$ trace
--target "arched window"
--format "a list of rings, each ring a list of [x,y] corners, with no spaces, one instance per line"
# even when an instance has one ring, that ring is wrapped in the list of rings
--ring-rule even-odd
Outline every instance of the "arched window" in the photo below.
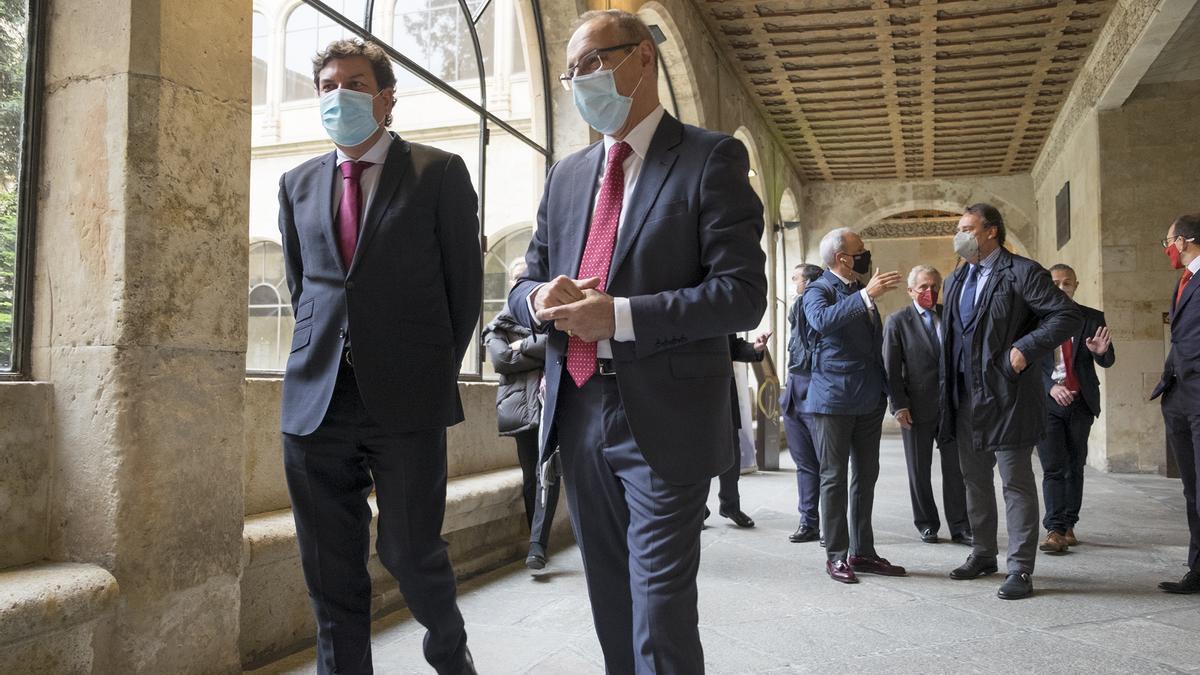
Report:
[[[288,16],[285,38],[285,65],[282,100],[286,102],[316,98],[312,72],[312,60],[314,55],[333,41],[350,37],[348,32],[332,20],[308,5],[300,5]],[[365,0],[326,0],[326,4],[346,17],[359,21],[365,16]]]
[[[464,16],[457,0],[396,0],[392,46],[444,81],[477,80],[480,75],[468,24],[469,18]],[[484,0],[466,0],[473,17],[480,17],[475,26],[477,32],[484,64],[484,77],[490,77],[493,71],[494,57],[494,12],[487,11],[480,15],[486,4]],[[402,70],[398,74],[398,87],[413,86],[419,82],[415,76]]]
[[[252,105],[262,105],[266,103],[268,47],[268,29],[265,16],[260,12],[253,12],[252,17]]]
[[[249,312],[247,358],[247,369],[251,371],[282,372],[286,366],[294,323],[289,289],[286,283],[282,247],[274,242],[260,241],[250,245],[249,278]]]

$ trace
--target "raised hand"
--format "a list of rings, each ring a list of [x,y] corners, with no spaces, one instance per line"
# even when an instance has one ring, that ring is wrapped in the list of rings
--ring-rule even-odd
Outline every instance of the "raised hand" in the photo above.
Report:
[[[1100,326],[1097,330],[1095,337],[1087,338],[1086,343],[1087,348],[1094,354],[1098,356],[1104,355],[1108,350],[1111,344],[1111,335],[1108,326]]]
[[[901,276],[899,272],[895,271],[889,272],[881,272],[877,269],[875,273],[866,286],[865,290],[870,297],[874,299],[892,290],[898,286],[901,280]]]

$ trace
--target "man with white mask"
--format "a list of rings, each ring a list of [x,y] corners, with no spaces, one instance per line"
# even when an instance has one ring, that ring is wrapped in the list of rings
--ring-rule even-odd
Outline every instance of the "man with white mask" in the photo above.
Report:
[[[665,113],[657,98],[657,51],[647,26],[627,12],[613,10],[584,13],[567,47],[568,69],[561,79],[572,92],[580,116],[605,138],[557,163],[549,172],[534,235],[526,255],[527,272],[510,292],[509,307],[515,317],[536,331],[548,331],[542,452],[558,447],[572,523],[583,557],[596,631],[609,673],[703,673],[704,661],[699,635],[696,579],[700,556],[700,533],[709,481],[729,466],[731,360],[727,335],[755,328],[766,309],[762,205],[749,185],[747,148],[731,137],[685,125]]]
[[[318,673],[372,673],[370,644],[371,582],[367,567],[371,510],[366,497],[375,488],[379,560],[395,578],[414,617],[425,626],[424,655],[438,673],[474,673],[446,543],[441,537],[447,482],[446,427],[464,420],[456,378],[479,317],[482,285],[476,194],[460,157],[404,140],[386,130],[394,103],[395,78],[389,57],[376,45],[351,40],[334,42],[314,58],[314,80],[320,99],[321,120],[337,149],[302,164],[281,177],[279,221],[295,326],[284,382],[282,406],[284,461],[303,567],[317,623]]]

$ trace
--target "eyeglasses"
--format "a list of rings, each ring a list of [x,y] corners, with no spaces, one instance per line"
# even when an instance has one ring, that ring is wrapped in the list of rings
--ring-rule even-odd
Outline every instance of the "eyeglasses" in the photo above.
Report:
[[[1183,235],[1177,235],[1160,240],[1160,244],[1164,249],[1170,246],[1178,239],[1183,239],[1189,242],[1193,242],[1196,240],[1193,238],[1186,237]]]
[[[640,43],[626,43],[609,47],[595,49],[582,56],[575,65],[568,68],[559,78],[561,84],[566,91],[571,91],[571,83],[575,77],[590,75],[601,69],[604,65],[605,54],[619,50],[637,47]]]

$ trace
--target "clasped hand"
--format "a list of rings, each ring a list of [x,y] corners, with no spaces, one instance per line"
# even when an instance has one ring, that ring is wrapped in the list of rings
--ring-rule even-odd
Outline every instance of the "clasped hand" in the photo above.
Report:
[[[594,342],[612,338],[615,333],[615,319],[612,296],[596,289],[600,282],[598,276],[577,280],[561,275],[538,288],[533,299],[534,316],[540,321],[553,321],[555,328],[588,342]]]

